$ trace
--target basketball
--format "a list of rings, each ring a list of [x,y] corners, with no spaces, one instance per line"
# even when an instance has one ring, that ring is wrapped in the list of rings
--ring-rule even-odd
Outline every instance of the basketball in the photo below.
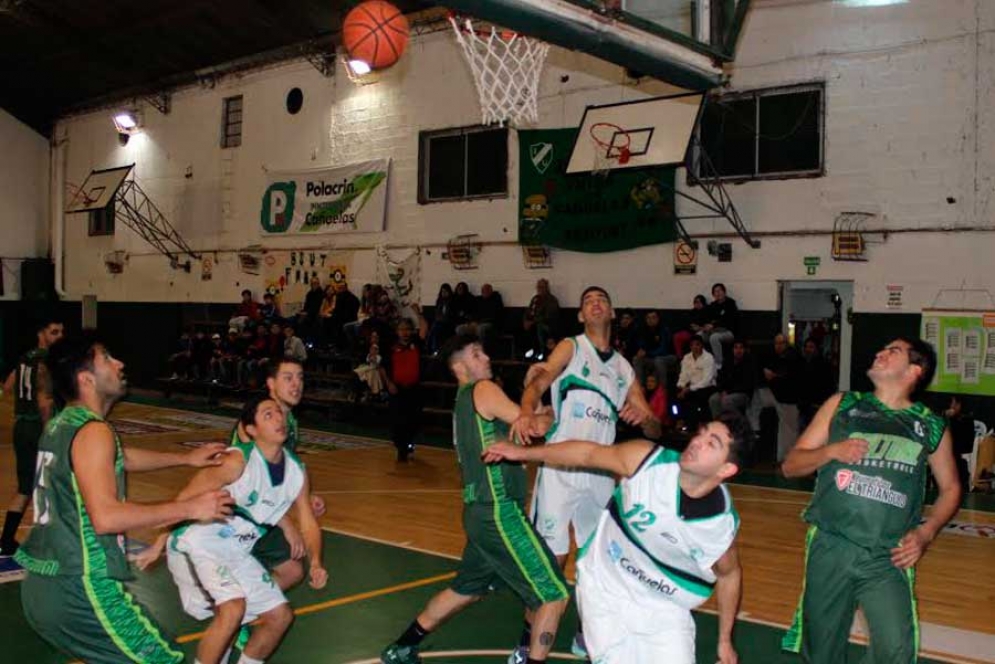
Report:
[[[365,62],[374,70],[386,68],[396,63],[403,53],[409,38],[409,23],[399,8],[383,0],[368,0],[353,8],[347,15],[343,23],[343,43],[350,57]]]

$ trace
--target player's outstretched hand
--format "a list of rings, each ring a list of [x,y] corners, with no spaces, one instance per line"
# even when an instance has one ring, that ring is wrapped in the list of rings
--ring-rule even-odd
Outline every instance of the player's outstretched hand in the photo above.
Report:
[[[311,494],[310,499],[310,505],[315,517],[319,518],[326,513],[326,505],[324,499],[320,496],[316,494]]]
[[[891,559],[893,564],[900,569],[908,569],[914,566],[923,555],[930,542],[929,537],[923,532],[921,528],[915,528],[907,533],[900,541],[899,545],[891,550]]]
[[[216,466],[220,466],[223,462],[224,458],[222,454],[228,447],[225,443],[216,442],[204,444],[190,451],[186,456],[186,465],[197,468]]]
[[[490,445],[481,456],[486,463],[497,463],[503,461],[521,461],[525,459],[525,452],[522,447],[509,442],[501,442]]]
[[[538,434],[533,431],[538,428],[534,420],[534,416],[527,414],[521,414],[511,425],[509,435],[512,441],[517,441],[524,445],[528,444],[533,436]]]
[[[833,444],[832,456],[837,460],[843,463],[854,464],[861,460],[867,452],[869,448],[867,441],[859,438],[851,438],[846,440]]]
[[[327,584],[328,578],[327,570],[319,565],[311,565],[309,572],[309,585],[314,589],[321,589]]]
[[[718,648],[718,660],[716,664],[738,664],[738,656],[730,641],[720,641]]]
[[[531,365],[527,371],[523,385],[527,387],[536,377],[540,373],[548,370],[548,363],[542,362],[538,362]]]
[[[188,515],[190,519],[203,522],[209,522],[226,518],[232,514],[234,499],[226,490],[212,490],[198,495],[186,501],[189,509]]]
[[[648,417],[649,413],[640,408],[636,407],[630,403],[626,403],[619,413],[619,418],[631,426],[642,426]]]

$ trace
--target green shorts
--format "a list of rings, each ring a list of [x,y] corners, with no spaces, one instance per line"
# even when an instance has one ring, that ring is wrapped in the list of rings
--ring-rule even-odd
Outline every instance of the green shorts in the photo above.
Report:
[[[782,639],[782,649],[802,654],[806,664],[844,664],[847,660],[848,639],[856,607],[860,606],[867,621],[870,637],[867,654],[861,661],[865,664],[914,664],[917,660],[919,633],[914,586],[915,570],[900,570],[892,564],[889,549],[868,550],[841,537],[813,527],[809,529],[806,544],[805,576],[802,597],[791,628]]]
[[[139,662],[149,664],[170,664],[184,661],[184,655],[172,641],[163,636],[156,623],[119,581],[103,578],[88,578],[73,576],[45,576],[29,573],[21,585],[21,597],[25,618],[34,630],[50,644],[76,658],[91,664],[118,664],[126,662]]]
[[[543,604],[568,598],[569,594],[562,572],[554,556],[542,538],[538,535],[518,504],[510,502],[478,503],[464,506],[463,524],[468,539],[457,575],[450,588],[461,595],[480,596],[503,585],[508,587],[532,610]]]
[[[282,529],[278,527],[273,527],[256,542],[252,549],[252,555],[269,571],[292,559],[291,549]]]
[[[42,422],[38,419],[27,419],[18,417],[15,421],[13,429],[13,444],[16,460],[17,490],[20,495],[30,496],[33,492],[39,440],[43,432]]]

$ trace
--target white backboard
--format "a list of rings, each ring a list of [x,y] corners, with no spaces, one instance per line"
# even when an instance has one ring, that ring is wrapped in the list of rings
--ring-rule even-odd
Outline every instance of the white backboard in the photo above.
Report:
[[[610,169],[637,168],[651,166],[683,165],[704,97],[704,93],[692,93],[605,105],[589,106],[585,111],[566,173],[580,173],[595,170],[599,161],[597,154],[610,158]],[[617,159],[624,147],[629,149],[629,161],[623,165]]]
[[[65,213],[87,212],[104,208],[110,203],[134,165],[134,164],[122,167],[92,171],[78,190],[68,192]]]

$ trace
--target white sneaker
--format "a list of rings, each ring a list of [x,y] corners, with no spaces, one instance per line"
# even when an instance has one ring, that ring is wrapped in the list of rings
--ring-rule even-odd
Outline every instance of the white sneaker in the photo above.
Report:
[[[529,646],[517,646],[512,652],[507,661],[510,664],[524,664],[527,662],[529,654]]]

